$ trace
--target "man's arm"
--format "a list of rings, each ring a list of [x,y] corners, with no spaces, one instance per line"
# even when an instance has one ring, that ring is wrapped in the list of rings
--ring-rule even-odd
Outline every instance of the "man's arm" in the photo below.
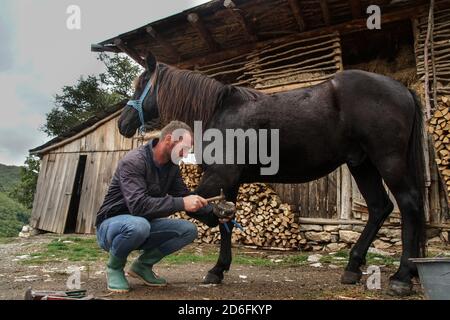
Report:
[[[195,212],[187,212],[186,210],[187,215],[195,219],[204,223],[210,227],[214,227],[218,225],[219,221],[217,217],[214,215],[213,211],[214,209],[212,204],[208,204]],[[174,196],[182,196],[195,195],[195,192],[188,189],[181,175],[179,168],[178,168],[172,184],[170,190],[170,194]]]
[[[124,197],[127,207],[132,215],[143,216],[150,218],[159,218],[169,216],[178,211],[184,210],[184,202],[182,196],[175,196],[167,195],[163,197],[152,197],[147,194],[147,186],[145,176],[145,164],[141,161],[129,162],[125,161],[120,164],[119,178],[121,191]]]
[[[181,175],[181,171],[177,165],[175,175],[171,185],[169,189],[169,194],[170,194],[175,197],[184,197],[186,196],[195,194],[195,193],[189,190],[189,189],[184,182],[184,181]]]

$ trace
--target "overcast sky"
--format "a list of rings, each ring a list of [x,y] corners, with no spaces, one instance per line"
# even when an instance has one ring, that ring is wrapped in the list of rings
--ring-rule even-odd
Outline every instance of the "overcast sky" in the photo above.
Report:
[[[12,165],[22,165],[29,150],[42,144],[51,139],[38,129],[45,123],[45,114],[51,110],[54,95],[65,85],[73,85],[81,75],[97,74],[103,71],[103,64],[96,59],[97,55],[90,51],[90,45],[142,26],[151,22],[168,16],[208,1],[200,0],[134,0],[118,1],[96,0],[0,0],[0,91],[1,95],[0,106],[0,163]],[[69,5],[77,5],[81,10],[81,30],[70,30],[65,26],[69,16],[66,12]]]

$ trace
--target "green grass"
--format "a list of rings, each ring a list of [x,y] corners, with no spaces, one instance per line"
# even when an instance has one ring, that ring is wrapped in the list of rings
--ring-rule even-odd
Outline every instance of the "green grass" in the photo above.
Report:
[[[21,261],[21,263],[29,265],[34,264],[58,263],[64,261],[90,262],[101,261],[106,261],[108,254],[98,247],[95,237],[58,237],[45,244],[35,252],[31,253],[29,258]],[[265,267],[291,267],[311,264],[308,261],[309,253],[299,252],[276,255],[277,259],[264,253],[260,254],[239,249],[233,249],[233,264],[238,265],[247,265]],[[196,263],[213,263],[217,261],[218,255],[218,250],[214,247],[204,247],[190,246],[163,259],[162,264],[177,265]],[[322,256],[320,262],[324,264],[332,264],[343,266],[347,263],[349,255],[349,250],[342,250],[333,254],[327,254]],[[371,253],[368,253],[366,265],[393,265],[398,258]],[[137,251],[132,253],[130,260],[139,255]]]
[[[326,263],[338,265],[346,265],[348,261],[349,257],[349,250],[340,250],[334,254],[328,255],[323,256],[320,260],[321,263]],[[386,266],[394,265],[394,261],[398,261],[398,258],[391,256],[386,256],[374,253],[368,252],[366,258],[366,265],[388,265]]]
[[[57,263],[65,260],[70,261],[94,262],[95,261],[106,259],[107,255],[103,250],[99,248],[95,238],[61,237],[63,238],[54,239],[41,250],[31,253],[29,258],[22,261],[23,264],[36,264]]]
[[[233,264],[240,265],[245,265],[269,267],[281,266],[285,267],[289,266],[293,266],[306,263],[307,261],[308,255],[303,253],[287,255],[287,257],[280,258],[277,263],[277,259],[271,259],[267,257],[255,256],[252,254],[244,252],[238,252],[233,255]],[[182,251],[168,256],[164,258],[163,263],[170,264],[183,264],[200,262],[209,263],[213,263],[217,261],[218,257],[218,252],[208,252],[204,254],[195,253],[188,251]]]

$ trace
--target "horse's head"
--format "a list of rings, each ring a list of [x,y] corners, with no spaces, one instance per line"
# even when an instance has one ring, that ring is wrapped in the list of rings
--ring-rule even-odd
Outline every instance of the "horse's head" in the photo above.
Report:
[[[140,126],[143,125],[142,121],[146,122],[153,120],[159,117],[159,114],[157,100],[157,87],[158,65],[156,59],[150,52],[145,61],[146,62],[145,71],[137,78],[135,85],[135,91],[129,103],[124,108],[118,122],[119,130],[122,135],[128,138],[132,137]],[[140,98],[141,100],[142,113],[143,121],[137,109],[132,104],[136,105]],[[148,92],[145,92],[148,85],[149,87]]]

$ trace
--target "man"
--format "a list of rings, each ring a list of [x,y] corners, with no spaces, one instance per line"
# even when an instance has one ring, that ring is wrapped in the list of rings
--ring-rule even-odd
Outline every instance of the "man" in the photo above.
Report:
[[[147,144],[129,152],[123,157],[119,163],[96,219],[97,235],[97,240],[101,248],[109,252],[109,260],[107,264],[107,283],[109,291],[120,292],[129,292],[129,285],[123,270],[129,254],[135,250],[142,250],[142,254],[133,262],[128,274],[141,280],[147,285],[154,286],[163,286],[167,284],[166,280],[156,275],[152,269],[153,265],[169,254],[179,250],[194,240],[197,236],[197,230],[196,225],[186,220],[166,218],[176,212],[183,211],[212,227],[219,223],[218,218],[213,214],[214,207],[208,204],[206,200],[200,196],[191,194],[182,179],[178,165],[171,161],[172,153],[183,158],[192,145],[193,134],[191,128],[183,122],[173,121],[162,129],[159,139],[151,140]],[[181,139],[174,139],[174,132],[178,133],[182,130]]]

